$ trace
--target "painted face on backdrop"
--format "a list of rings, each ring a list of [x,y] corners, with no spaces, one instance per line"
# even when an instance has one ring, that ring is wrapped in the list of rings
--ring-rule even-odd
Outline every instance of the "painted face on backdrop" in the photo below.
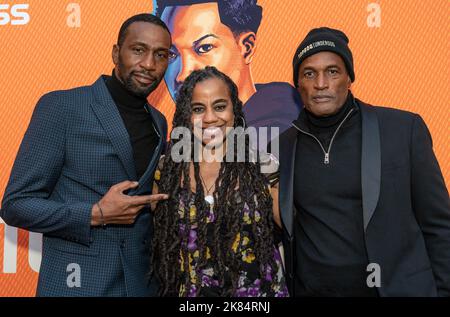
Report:
[[[218,78],[210,78],[197,83],[193,91],[191,103],[191,122],[193,125],[201,123],[201,129],[194,129],[194,135],[197,139],[201,139],[203,144],[209,147],[220,145],[226,137],[227,129],[234,127],[234,117],[233,106],[227,84],[222,80]],[[203,134],[197,135],[196,130]]]
[[[347,72],[343,59],[338,55],[332,52],[324,51],[310,56],[303,61],[299,67],[298,89],[305,107],[310,112],[316,116],[323,117],[329,116],[337,113],[344,104],[348,95],[348,91],[351,86],[351,80]]]
[[[172,35],[172,44],[168,69],[165,76],[165,81],[172,98],[176,100],[176,92],[186,78],[192,71],[204,68],[206,66],[213,66],[230,77],[240,89],[240,76],[243,69],[252,59],[245,51],[249,49],[249,45],[245,43],[249,36],[254,40],[254,32],[243,33],[236,38],[229,27],[221,23],[217,2],[190,5],[166,7],[160,17],[168,26]]]
[[[161,81],[167,69],[169,60],[169,51],[171,43],[170,35],[166,30],[159,26],[148,22],[134,22],[128,28],[123,42],[120,46],[116,44],[113,48],[113,61],[115,65],[115,74],[120,81],[125,85],[130,92],[139,97],[147,97],[151,92],[155,90]]]

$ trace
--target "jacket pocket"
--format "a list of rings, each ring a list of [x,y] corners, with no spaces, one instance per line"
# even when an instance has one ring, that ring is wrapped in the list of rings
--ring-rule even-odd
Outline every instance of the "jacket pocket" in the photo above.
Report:
[[[94,250],[92,246],[88,246],[74,242],[57,238],[47,238],[44,243],[48,248],[59,251],[64,253],[80,255],[91,256],[98,256],[98,250]]]

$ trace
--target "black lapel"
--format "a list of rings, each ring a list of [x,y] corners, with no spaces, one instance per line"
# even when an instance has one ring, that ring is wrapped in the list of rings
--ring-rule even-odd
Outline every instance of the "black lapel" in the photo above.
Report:
[[[126,128],[115,103],[110,95],[102,77],[100,77],[93,85],[94,94],[96,103],[91,105],[92,108],[99,120],[108,137],[120,159],[128,175],[130,180],[135,180],[137,179],[132,148],[128,132]]]
[[[280,214],[287,233],[291,236],[293,235],[293,224],[294,220],[293,207],[293,197],[294,175],[295,156],[297,140],[297,130],[294,128],[290,128],[280,136],[280,172],[279,195],[279,204]]]
[[[360,105],[362,120],[362,142],[361,165],[361,172],[362,194],[363,208],[364,230],[365,232],[372,217],[378,202],[380,192],[381,172],[381,160],[380,137],[379,125],[377,116],[373,107],[365,104],[357,100]]]
[[[155,113],[156,111],[152,106],[146,105],[145,108],[149,114],[152,118],[153,124],[159,138],[158,146],[156,147],[152,157],[146,170],[139,181],[140,187],[148,181],[154,171],[153,167],[157,164],[156,160],[158,160],[161,153],[162,148],[165,141],[166,131],[164,131],[163,124],[159,118],[159,116]]]

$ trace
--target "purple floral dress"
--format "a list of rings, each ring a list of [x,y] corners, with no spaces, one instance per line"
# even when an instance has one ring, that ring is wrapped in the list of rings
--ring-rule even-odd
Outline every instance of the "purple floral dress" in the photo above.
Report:
[[[279,250],[274,246],[273,251],[274,260],[276,267],[268,267],[266,276],[261,276],[253,248],[250,212],[247,205],[244,205],[244,209],[242,212],[243,230],[237,234],[235,241],[232,247],[234,253],[241,253],[242,266],[242,270],[240,271],[237,289],[234,295],[236,297],[285,297],[289,296],[285,280],[281,258]],[[214,264],[211,259],[210,250],[211,243],[207,241],[206,252],[206,257],[207,261],[206,266],[199,270],[197,264],[199,256],[199,252],[197,236],[197,225],[194,220],[187,229],[184,224],[180,225],[180,234],[184,235],[187,234],[186,230],[189,230],[188,248],[189,268],[189,272],[184,271],[184,257],[180,253],[180,263],[184,281],[190,278],[191,288],[186,290],[186,285],[182,284],[179,291],[179,297],[191,297],[196,296],[197,292],[195,284],[198,278],[201,280],[201,289],[198,296],[219,296],[221,290],[219,284],[216,273],[214,270]],[[180,194],[180,202],[178,212],[178,216],[182,219],[188,215],[191,219],[195,219],[197,213],[197,209],[192,199],[187,205],[187,199],[183,199],[184,195]],[[210,208],[207,219],[207,224],[213,224],[215,220],[215,216],[213,212],[213,208]],[[275,270],[274,279],[272,277],[271,270]],[[207,240],[211,240],[209,232]],[[255,220],[258,221],[258,213]]]

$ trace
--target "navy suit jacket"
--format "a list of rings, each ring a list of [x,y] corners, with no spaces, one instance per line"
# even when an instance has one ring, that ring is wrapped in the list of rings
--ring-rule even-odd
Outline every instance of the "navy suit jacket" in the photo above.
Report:
[[[436,158],[433,152],[431,136],[423,120],[416,114],[393,109],[371,106],[357,100],[357,104],[361,111],[362,127],[361,179],[365,241],[369,262],[379,264],[381,271],[381,287],[377,289],[380,296],[450,296],[450,204],[448,192]],[[294,283],[295,275],[295,267],[302,262],[295,254],[294,220],[296,215],[293,196],[295,157],[297,142],[297,130],[291,127],[280,136],[280,168],[279,203],[280,213],[283,224],[283,242],[285,249],[286,274],[291,294],[295,295]]]
[[[147,274],[149,270],[150,244],[152,233],[152,215],[148,208],[142,211],[133,225],[109,225],[105,228],[90,226],[92,205],[101,199],[112,185],[127,180],[139,181],[139,186],[127,194],[132,195],[143,195],[151,192],[155,167],[164,148],[167,134],[167,124],[164,116],[153,107],[146,107],[152,118],[160,140],[145,174],[137,180],[132,148],[127,130],[101,76],[93,85],[65,91],[56,91],[43,96],[38,102],[16,158],[2,203],[1,216],[7,224],[43,234],[43,251],[37,290],[38,296],[148,296],[156,294],[155,284],[148,282]],[[75,272],[79,272],[80,288],[66,282],[73,279]],[[74,271],[74,263],[79,270]]]

